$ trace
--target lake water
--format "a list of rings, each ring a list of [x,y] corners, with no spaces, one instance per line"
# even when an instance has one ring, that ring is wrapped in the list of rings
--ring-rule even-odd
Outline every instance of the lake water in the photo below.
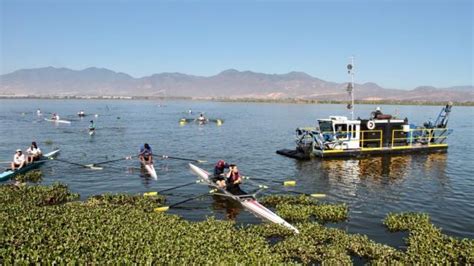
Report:
[[[61,148],[61,159],[85,164],[113,159],[136,154],[141,144],[148,142],[156,154],[161,154],[207,160],[201,167],[211,170],[215,162],[219,159],[238,164],[242,174],[276,181],[297,180],[297,186],[292,189],[310,193],[326,193],[328,202],[346,202],[350,209],[349,221],[335,225],[351,232],[366,234],[373,240],[396,246],[404,245],[400,234],[388,233],[381,222],[388,212],[412,211],[429,213],[434,224],[442,228],[445,233],[452,236],[474,238],[474,122],[474,108],[454,106],[448,126],[454,130],[448,141],[450,146],[447,153],[441,154],[377,157],[365,159],[296,161],[276,154],[277,149],[294,147],[294,129],[299,126],[314,126],[316,118],[324,118],[330,115],[348,115],[344,105],[306,105],[284,104],[230,103],[192,101],[147,101],[53,100],[0,100],[0,161],[10,161],[16,148],[25,149],[32,140],[36,140],[45,152],[57,147]],[[103,171],[95,171],[55,161],[49,162],[42,167],[44,175],[43,183],[63,182],[83,197],[108,192],[140,193],[165,189],[195,180],[185,161],[169,160],[156,160],[155,164],[158,174],[158,181],[141,176],[138,162],[128,160],[110,164]],[[182,205],[182,208],[169,211],[191,220],[200,220],[213,215],[221,219],[236,219],[238,223],[257,223],[261,221],[234,204],[215,197],[206,197]],[[382,106],[382,111],[409,118],[410,123],[420,124],[429,119],[436,119],[442,106],[388,106]],[[221,127],[213,123],[201,126],[192,123],[181,127],[178,122],[181,117],[185,117],[188,109],[204,113],[211,118],[221,118],[226,120]],[[168,200],[170,204],[207,191],[207,186],[193,185],[169,192]],[[35,112],[38,107],[45,113],[58,112],[62,119],[72,120],[71,125],[50,123],[37,116]],[[370,105],[356,105],[356,116],[367,117],[375,107]],[[87,132],[88,122],[92,118],[96,121],[97,133],[91,138]],[[89,114],[100,114],[97,118],[89,116],[81,120],[75,115],[80,109]],[[242,187],[251,191],[252,185],[246,184]],[[272,189],[266,193],[282,193]]]

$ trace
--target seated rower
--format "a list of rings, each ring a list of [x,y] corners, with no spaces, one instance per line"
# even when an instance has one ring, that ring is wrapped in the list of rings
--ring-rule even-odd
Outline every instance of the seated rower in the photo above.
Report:
[[[152,149],[149,144],[145,143],[140,149],[139,155],[139,159],[143,165],[149,164],[153,164],[153,158]]]
[[[55,113],[53,113],[51,119],[52,120],[59,120],[59,116]]]
[[[207,118],[201,113],[199,117],[198,116],[198,120],[201,124],[202,123],[207,121]]]
[[[235,195],[242,195],[246,194],[245,192],[241,190],[239,184],[241,184],[242,180],[237,167],[234,163],[229,166],[229,171],[227,175],[226,190]]]
[[[214,171],[213,178],[212,176],[212,181],[218,185],[218,187],[223,188],[226,186],[225,178],[223,174],[224,174],[224,170],[225,168],[229,168],[229,165],[223,160],[219,160],[215,166]]]
[[[95,125],[93,120],[90,120],[89,128],[89,132],[94,132],[95,130]]]
[[[37,145],[36,142],[32,142],[31,146],[26,150],[27,156],[28,154],[27,160],[27,164],[31,163],[40,159],[42,155],[42,153],[40,149]]]
[[[14,171],[18,169],[21,169],[26,163],[25,155],[23,154],[21,149],[17,149],[13,159],[13,161],[11,164],[11,169]]]

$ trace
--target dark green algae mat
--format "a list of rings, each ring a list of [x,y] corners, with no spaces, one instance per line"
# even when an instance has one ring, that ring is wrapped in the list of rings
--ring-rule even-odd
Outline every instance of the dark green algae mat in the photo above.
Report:
[[[262,203],[275,209],[277,213],[297,226],[301,233],[297,235],[280,225],[264,223],[258,225],[236,226],[232,221],[220,221],[210,218],[200,222],[189,222],[175,215],[154,212],[153,209],[164,204],[164,196],[147,197],[121,194],[94,196],[85,201],[77,201],[79,195],[71,192],[65,185],[55,184],[50,186],[28,185],[17,186],[11,184],[0,186],[0,265],[23,263],[83,263],[100,264],[106,263],[175,264],[238,264],[242,265],[269,264],[329,264],[334,265],[351,264],[355,261],[371,264],[442,264],[474,264],[474,239],[457,239],[443,234],[440,229],[434,226],[426,214],[412,213],[389,213],[383,222],[389,231],[409,231],[406,240],[407,249],[402,251],[370,240],[367,236],[347,233],[343,230],[325,227],[324,223],[345,221],[349,210],[346,205],[319,202],[305,196],[268,196],[261,199]]]

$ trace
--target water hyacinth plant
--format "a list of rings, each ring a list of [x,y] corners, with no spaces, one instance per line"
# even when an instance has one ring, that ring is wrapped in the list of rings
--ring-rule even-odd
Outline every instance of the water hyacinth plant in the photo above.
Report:
[[[33,263],[56,264],[72,263],[77,264],[211,264],[291,264],[298,263],[313,264],[351,264],[356,256],[369,263],[398,264],[429,263],[449,263],[474,264],[474,242],[470,239],[456,239],[445,235],[429,221],[429,217],[423,214],[389,214],[384,223],[390,231],[406,230],[410,232],[407,241],[408,248],[406,252],[370,240],[366,235],[350,234],[343,230],[325,227],[323,223],[329,221],[341,221],[347,219],[347,206],[340,204],[325,204],[302,197],[272,197],[264,199],[269,206],[272,202],[278,211],[296,219],[300,234],[296,234],[282,226],[266,223],[238,227],[233,221],[218,221],[212,217],[200,222],[189,222],[175,215],[154,212],[153,209],[164,204],[165,198],[160,195],[145,198],[141,195],[108,194],[91,197],[83,202],[77,200],[79,195],[71,192],[65,185],[56,184],[49,186],[26,186],[0,185],[0,265]]]

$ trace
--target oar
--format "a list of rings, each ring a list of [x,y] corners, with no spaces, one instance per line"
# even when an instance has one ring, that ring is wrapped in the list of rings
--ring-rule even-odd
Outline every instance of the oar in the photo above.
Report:
[[[92,170],[103,170],[103,168],[101,167],[97,167],[93,165],[86,165],[73,162],[71,162],[69,161],[56,158],[51,158],[49,159],[54,160],[66,163],[73,165],[80,166],[86,168],[88,168]]]
[[[170,209],[171,208],[175,207],[179,205],[196,199],[210,194],[211,193],[212,193],[216,190],[212,190],[210,191],[199,195],[176,203],[169,206],[165,206],[156,208],[153,210],[156,212],[164,212]]]
[[[261,178],[250,177],[248,176],[244,176],[242,177],[243,179],[252,180],[267,181],[279,184],[285,186],[294,186],[296,185],[296,181],[292,180],[282,181],[284,182],[274,180],[270,180]]]
[[[283,190],[281,191],[287,192],[303,195],[316,198],[322,198],[326,197],[326,194],[322,193],[315,193],[311,194],[295,191],[287,190]]]
[[[289,190],[285,190],[277,189],[278,191],[287,192],[303,195],[310,196],[308,197],[321,198],[326,197],[326,194],[320,193],[312,193],[312,194],[295,191]],[[270,181],[268,180],[263,179],[259,178],[255,178],[246,176],[243,176],[243,179],[246,179],[250,181],[253,180],[251,179],[265,181]],[[285,186],[295,186],[296,182],[294,181],[284,181],[283,184]],[[279,181],[269,180],[275,183],[281,184],[283,183]],[[268,187],[263,185],[259,185],[260,188],[268,188]]]
[[[96,165],[105,164],[113,162],[115,162],[123,160],[130,160],[134,157],[136,156],[127,156],[122,158],[116,159],[105,161],[100,162],[96,163],[86,165],[88,166],[92,166]]]
[[[208,161],[202,160],[193,159],[178,157],[165,155],[161,155],[162,158],[165,159],[174,159],[179,160],[190,161],[198,163],[205,163]]]
[[[196,184],[202,182],[198,180],[199,181],[192,182],[185,184],[181,185],[166,189],[154,192],[148,192],[144,193],[144,196],[155,196],[159,194],[160,193],[176,189],[191,185]]]

